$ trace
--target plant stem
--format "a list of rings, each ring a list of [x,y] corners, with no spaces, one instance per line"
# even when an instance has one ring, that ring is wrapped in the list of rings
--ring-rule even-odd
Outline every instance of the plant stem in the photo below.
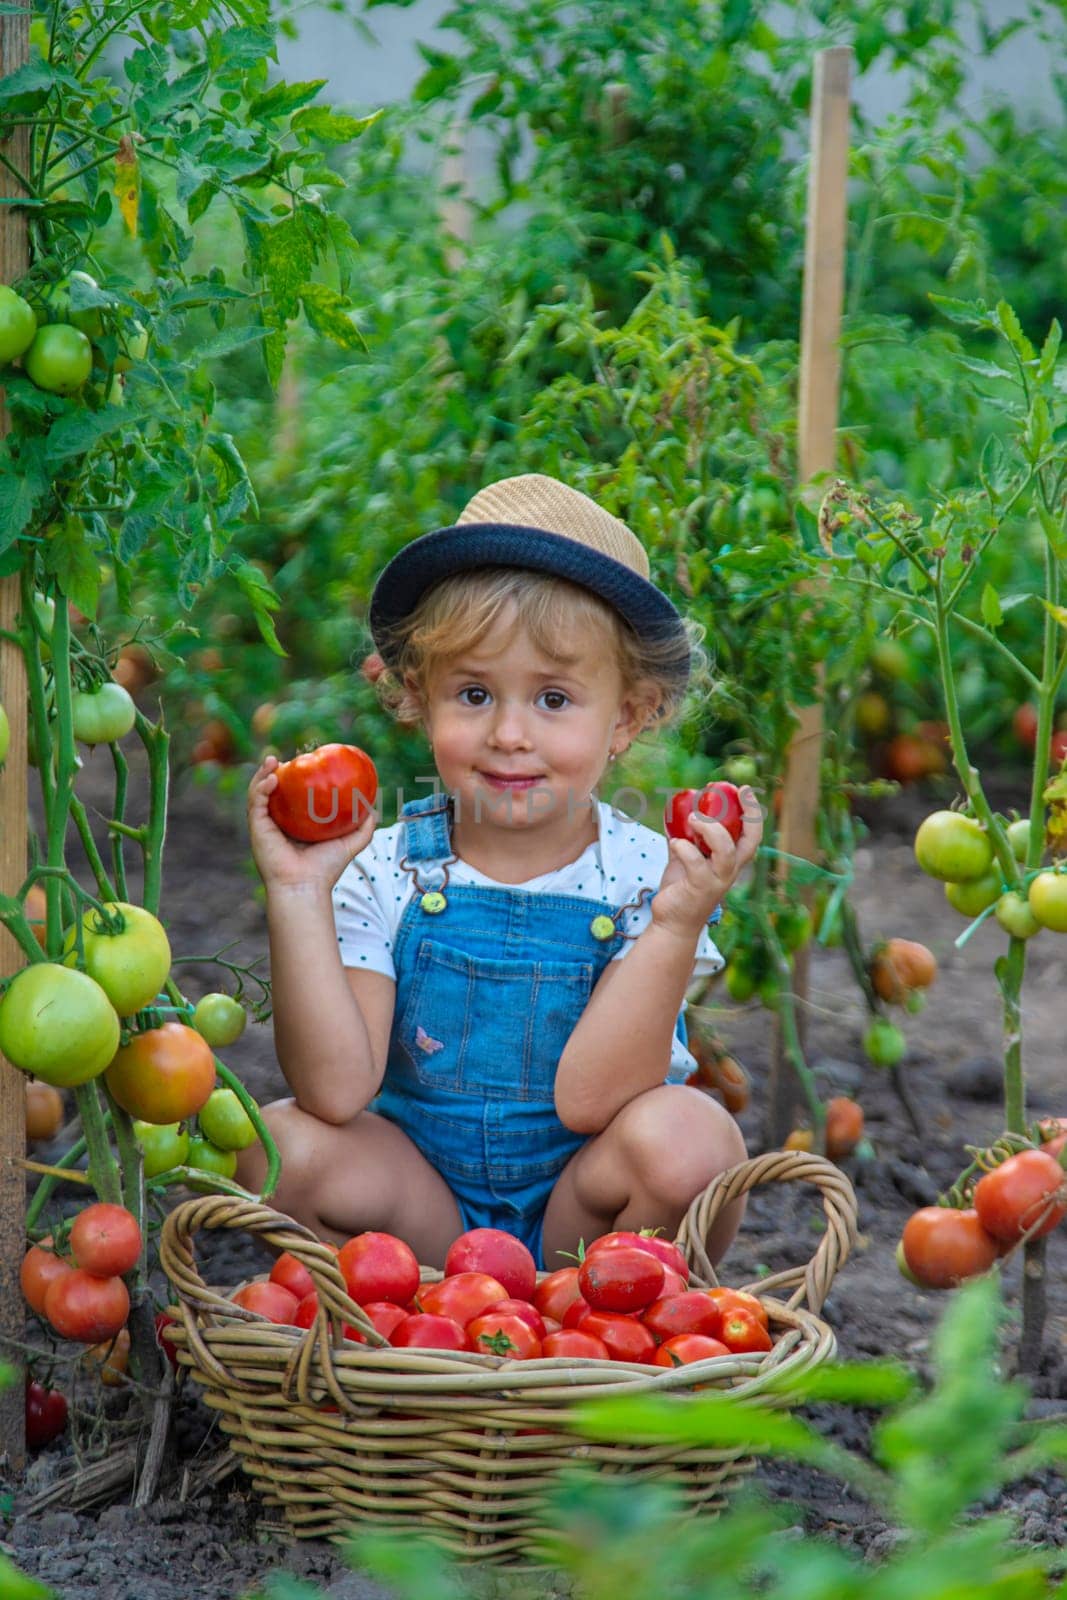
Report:
[[[169,771],[168,758],[169,736],[161,721],[156,725],[138,712],[135,726],[148,754],[150,790],[149,797],[149,813],[142,843],[144,862],[143,905],[154,914],[158,916],[162,874],[162,859],[166,828],[169,786]]]
[[[32,1235],[40,1214],[60,1179],[53,1174],[45,1177],[37,1187],[27,1209],[26,1220],[27,1233]],[[54,1171],[72,1169],[87,1149],[85,1137],[80,1137],[54,1165]]]
[[[120,1205],[124,1204],[120,1171],[108,1136],[109,1121],[102,1104],[96,1079],[75,1088],[75,1097],[81,1119],[89,1161],[88,1169],[95,1191],[101,1200]]]
[[[112,903],[118,896],[108,877],[91,831],[85,807],[76,796],[71,798],[71,814],[78,830],[86,856],[95,879],[101,898]]]
[[[225,1086],[233,1090],[256,1130],[267,1160],[267,1168],[258,1198],[265,1199],[274,1194],[281,1171],[281,1160],[278,1148],[263,1120],[259,1107],[240,1080],[225,1064],[216,1058],[215,1063],[217,1073]]]
[[[128,786],[128,764],[118,745],[113,743],[111,749],[115,771],[115,796],[113,814],[117,821],[124,821]],[[128,900],[128,894],[122,836],[117,830],[112,830],[112,860],[118,898],[124,902]]]

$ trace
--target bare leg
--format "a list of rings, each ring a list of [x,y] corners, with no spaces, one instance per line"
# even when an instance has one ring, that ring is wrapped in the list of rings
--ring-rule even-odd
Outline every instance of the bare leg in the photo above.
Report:
[[[329,1124],[301,1110],[291,1098],[268,1105],[262,1112],[282,1155],[282,1176],[271,1204],[330,1242],[341,1242],[356,1233],[368,1230],[393,1232],[408,1242],[425,1265],[442,1266],[447,1248],[462,1229],[458,1207],[448,1185],[401,1130],[386,1119],[366,1110],[344,1125]],[[256,1194],[265,1174],[265,1157],[258,1143],[238,1156],[237,1180]]]
[[[739,1126],[718,1102],[698,1090],[666,1084],[639,1095],[620,1110],[610,1124],[577,1152],[560,1176],[546,1209],[544,1228],[544,1260],[549,1271],[568,1263],[564,1253],[575,1251],[579,1238],[587,1241],[616,1228],[660,1227],[672,1239],[689,1205],[716,1174],[744,1160],[747,1154]],[[709,1241],[709,1253],[715,1261],[725,1252],[743,1217],[744,1201],[737,1201],[719,1216]]]

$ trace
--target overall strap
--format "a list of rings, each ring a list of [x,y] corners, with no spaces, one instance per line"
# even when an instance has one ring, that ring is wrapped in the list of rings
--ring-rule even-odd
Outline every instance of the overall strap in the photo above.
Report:
[[[442,861],[453,857],[450,835],[452,801],[447,792],[437,792],[406,803],[402,808],[401,817],[405,827],[405,857],[408,862]]]

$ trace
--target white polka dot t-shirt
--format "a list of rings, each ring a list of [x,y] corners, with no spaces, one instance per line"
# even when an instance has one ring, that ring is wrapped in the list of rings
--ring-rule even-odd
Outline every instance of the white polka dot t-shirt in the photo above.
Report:
[[[666,838],[600,801],[596,808],[599,837],[574,861],[559,869],[519,884],[502,885],[459,859],[449,865],[449,883],[510,888],[531,893],[556,893],[582,896],[620,906],[637,899],[642,888],[657,889],[669,857]],[[370,844],[348,865],[333,890],[333,907],[339,951],[344,965],[396,976],[391,952],[403,913],[415,889],[411,873],[399,866],[403,853],[403,823],[376,830]],[[695,976],[722,970],[724,961],[705,928],[698,941],[693,970]],[[636,936],[652,921],[648,898],[638,907],[624,913],[619,931]],[[671,1079],[686,1076],[695,1066],[693,1058],[675,1035],[670,1066]],[[623,960],[632,946],[628,941],[612,959]]]

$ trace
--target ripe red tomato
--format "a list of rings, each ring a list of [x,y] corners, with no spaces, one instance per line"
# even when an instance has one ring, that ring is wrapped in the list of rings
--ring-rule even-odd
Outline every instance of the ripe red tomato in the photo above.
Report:
[[[1050,763],[1059,768],[1067,757],[1067,729],[1058,729],[1051,735],[1049,754]]]
[[[141,1230],[133,1214],[121,1205],[99,1202],[85,1208],[73,1221],[69,1237],[71,1252],[76,1265],[99,1277],[121,1276],[131,1270],[138,1261],[142,1246]]]
[[[578,1283],[584,1298],[594,1309],[606,1311],[639,1311],[661,1295],[664,1276],[664,1265],[645,1250],[637,1247],[621,1245],[613,1248],[592,1251],[579,1268]]]
[[[768,1313],[760,1300],[750,1293],[721,1286],[717,1286],[702,1292],[714,1302],[723,1316],[736,1310],[744,1310],[752,1314],[765,1328],[769,1327]]]
[[[164,1312],[157,1312],[154,1321],[156,1340],[166,1357],[173,1370],[177,1371],[179,1367],[177,1348],[167,1333],[168,1327],[175,1325],[175,1319]]]
[[[388,1340],[392,1340],[393,1333],[399,1325],[409,1314],[404,1308],[388,1302],[370,1302],[361,1308],[379,1333]],[[345,1324],[343,1330],[345,1338],[358,1343],[367,1343],[366,1336],[351,1324]]]
[[[314,1282],[308,1269],[291,1252],[285,1252],[274,1261],[269,1276],[269,1281],[280,1285],[290,1291],[299,1303],[314,1292]]]
[[[681,1293],[662,1297],[653,1302],[643,1314],[641,1320],[659,1342],[664,1342],[679,1334],[696,1333],[713,1337],[717,1336],[723,1319],[720,1308],[701,1291],[685,1291]]]
[[[495,1315],[510,1314],[518,1317],[530,1327],[538,1339],[543,1341],[547,1331],[545,1321],[531,1302],[509,1297],[495,1303],[487,1309],[486,1315]]]
[[[317,1291],[313,1290],[299,1300],[293,1319],[293,1325],[300,1328],[309,1328],[314,1322],[319,1310],[319,1303]]]
[[[664,1341],[657,1351],[654,1364],[664,1367],[676,1367],[707,1359],[730,1354],[730,1349],[717,1338],[695,1332],[677,1334]]]
[[[665,1268],[678,1274],[687,1285],[689,1274],[688,1263],[683,1252],[677,1244],[651,1231],[643,1232],[634,1232],[626,1230],[618,1230],[599,1237],[587,1247],[586,1256],[602,1249],[617,1248],[624,1245],[642,1249],[662,1262]]]
[[[73,1268],[70,1272],[55,1279],[47,1290],[44,1307],[45,1315],[57,1333],[64,1338],[88,1344],[95,1344],[113,1338],[125,1324],[129,1313],[129,1295],[125,1284],[119,1276],[96,1277],[82,1268]]]
[[[905,1263],[918,1282],[926,1288],[942,1289],[951,1287],[991,1269],[999,1253],[997,1241],[987,1232],[974,1209],[958,1209],[928,1205],[916,1211],[905,1224],[901,1242]]]
[[[35,1380],[28,1380],[25,1389],[25,1430],[27,1447],[32,1451],[36,1451],[60,1435],[67,1427],[68,1413],[67,1400],[58,1390],[50,1390]]]
[[[1037,707],[1031,703],[1020,703],[1013,714],[1012,725],[1016,738],[1027,748],[1032,750],[1036,744],[1038,725],[1038,714]]]
[[[507,1292],[498,1280],[485,1273],[477,1272],[462,1272],[433,1283],[422,1284],[416,1295],[416,1304],[421,1312],[450,1316],[464,1327],[491,1307],[507,1298]]]
[[[276,768],[278,782],[268,799],[268,812],[278,827],[290,837],[305,842],[317,842],[341,837],[357,828],[372,808],[378,789],[377,773],[369,756],[355,745],[331,743],[300,755]]]
[[[772,1349],[772,1340],[768,1329],[752,1311],[745,1309],[731,1309],[723,1313],[719,1335],[722,1343],[733,1353],[763,1352]]]
[[[743,810],[739,789],[727,781],[711,782],[700,791],[685,789],[672,796],[667,803],[664,815],[665,830],[669,838],[684,838],[697,845],[704,855],[711,854],[701,835],[692,827],[691,818],[694,811],[722,824],[735,843],[740,839],[743,829]]]
[[[607,1347],[601,1339],[577,1329],[564,1329],[556,1332],[548,1332],[542,1342],[542,1355],[547,1358],[586,1359],[609,1360],[610,1355]]]
[[[381,1301],[404,1305],[411,1301],[419,1288],[420,1274],[417,1258],[406,1242],[388,1233],[368,1231],[349,1239],[339,1251],[338,1264],[345,1279],[349,1294],[358,1304]]]
[[[973,1203],[982,1227],[995,1238],[1010,1243],[1018,1242],[1024,1236],[1039,1237],[1052,1231],[1067,1213],[1067,1200],[1056,1199],[1065,1189],[1065,1172],[1058,1161],[1047,1150],[1022,1150],[980,1179],[974,1190]]]
[[[297,1297],[281,1284],[258,1280],[246,1285],[231,1297],[234,1304],[259,1315],[272,1322],[289,1326],[295,1325],[295,1318],[298,1307]]]
[[[473,1349],[479,1352],[519,1360],[539,1358],[542,1350],[541,1340],[523,1317],[506,1312],[491,1311],[474,1319],[467,1328],[467,1334]]]
[[[133,1035],[129,1043],[117,1051],[105,1075],[108,1088],[123,1109],[137,1119],[159,1126],[184,1121],[206,1103],[215,1085],[214,1057],[210,1047],[197,1031],[181,1023],[172,1021]]]
[[[25,1299],[34,1311],[43,1316],[47,1291],[52,1282],[73,1270],[71,1261],[57,1254],[51,1247],[51,1237],[47,1236],[42,1242],[31,1246],[24,1257],[20,1269],[20,1283]]]
[[[624,1314],[591,1310],[583,1320],[581,1331],[599,1338],[607,1348],[611,1359],[653,1365],[657,1346],[654,1336],[639,1320]]]
[[[571,1329],[579,1327],[584,1320],[591,1312],[592,1308],[580,1293],[578,1298],[570,1303],[565,1309],[561,1322],[562,1329]]]
[[[467,1334],[462,1326],[451,1317],[426,1313],[417,1313],[404,1316],[389,1337],[393,1346],[399,1348],[427,1348],[458,1351],[468,1351],[471,1347]]]
[[[577,1282],[578,1267],[565,1267],[547,1275],[536,1284],[530,1300],[543,1317],[551,1317],[561,1323],[567,1307],[582,1296]]]
[[[504,1231],[491,1228],[476,1228],[467,1231],[454,1241],[447,1252],[444,1269],[446,1277],[468,1271],[487,1273],[504,1285],[505,1295],[530,1301],[536,1284],[536,1264],[528,1248],[518,1239]]]

